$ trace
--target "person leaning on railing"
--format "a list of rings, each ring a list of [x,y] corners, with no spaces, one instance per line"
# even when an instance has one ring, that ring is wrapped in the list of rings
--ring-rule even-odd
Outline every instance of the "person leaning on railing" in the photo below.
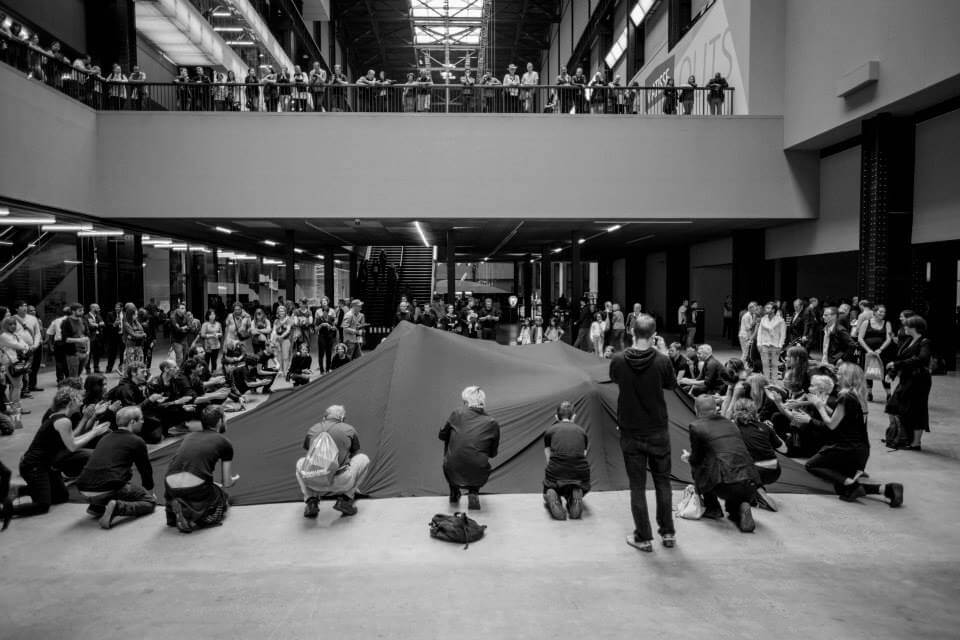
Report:
[[[253,67],[248,69],[248,73],[244,80],[244,95],[247,110],[255,112],[259,110],[260,100],[260,82]]]
[[[113,64],[111,73],[106,79],[108,86],[108,104],[110,110],[120,110],[124,108],[127,96],[126,84],[128,79],[122,72],[120,64]]]
[[[711,115],[718,115],[722,114],[725,95],[728,85],[727,80],[723,78],[718,71],[715,75],[707,84],[708,94],[707,98]]]
[[[144,110],[149,94],[146,85],[146,74],[142,71],[138,65],[134,65],[127,82],[131,85],[130,94],[130,99],[132,107],[136,110]]]
[[[319,61],[314,61],[308,79],[314,112],[326,111],[325,98],[325,86],[327,83],[327,72],[321,67]]]
[[[428,70],[424,68],[420,70],[420,74],[416,82],[417,112],[429,112],[431,109],[431,96],[433,81]]]

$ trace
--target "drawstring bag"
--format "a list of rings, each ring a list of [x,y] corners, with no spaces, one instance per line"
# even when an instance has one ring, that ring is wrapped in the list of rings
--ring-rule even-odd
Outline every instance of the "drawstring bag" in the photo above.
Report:
[[[876,354],[870,353],[865,355],[865,364],[864,371],[866,380],[882,380],[884,374],[882,361]]]
[[[301,466],[300,471],[301,476],[306,479],[325,480],[331,484],[339,468],[338,460],[339,456],[338,448],[329,432],[324,431],[317,436],[311,445],[310,449]]]
[[[486,525],[481,525],[463,513],[458,512],[452,515],[442,514],[436,514],[429,525],[431,537],[445,541],[464,544],[464,549],[468,548],[470,542],[475,542],[484,536]]]
[[[676,509],[676,516],[684,519],[697,520],[701,518],[705,510],[699,495],[693,485],[687,485],[683,491],[682,495]]]

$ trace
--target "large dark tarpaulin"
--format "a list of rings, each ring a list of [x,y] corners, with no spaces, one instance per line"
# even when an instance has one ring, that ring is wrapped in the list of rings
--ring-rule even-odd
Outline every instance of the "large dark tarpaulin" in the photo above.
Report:
[[[295,461],[304,454],[302,443],[308,427],[321,420],[325,408],[335,403],[346,406],[346,421],[357,429],[362,450],[373,461],[360,491],[373,497],[444,495],[449,492],[442,473],[442,444],[437,435],[451,411],[461,405],[460,393],[468,385],[478,385],[486,392],[487,412],[500,423],[502,431],[499,455],[492,461],[493,471],[484,493],[521,493],[541,491],[545,463],[542,436],[561,400],[575,403],[578,423],[588,431],[593,490],[620,490],[628,488],[616,423],[617,386],[608,379],[609,363],[562,343],[520,346],[504,346],[402,322],[375,350],[314,382],[293,390],[276,392],[267,403],[229,421],[227,436],[235,447],[234,472],[242,477],[230,491],[237,504],[256,504],[303,500],[294,476]],[[673,476],[678,483],[692,483],[688,465],[680,461],[681,450],[690,446],[686,428],[693,418],[692,405],[684,395],[668,392]],[[780,458],[783,471],[780,482],[768,488],[773,492],[829,493],[831,489],[790,459]],[[177,444],[157,450],[152,456],[158,493],[162,492],[164,473]]]

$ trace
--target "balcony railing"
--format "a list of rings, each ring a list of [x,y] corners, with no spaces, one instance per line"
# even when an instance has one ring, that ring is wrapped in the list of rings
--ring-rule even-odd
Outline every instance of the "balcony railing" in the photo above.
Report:
[[[175,82],[112,81],[96,73],[70,65],[67,61],[0,34],[0,60],[20,69],[30,77],[48,84],[97,110],[284,112],[428,113],[592,114],[623,115],[732,115],[734,88],[586,85],[504,86],[500,84],[436,84],[415,82],[411,84],[309,84],[305,77],[303,82],[216,83],[198,82],[193,78]]]

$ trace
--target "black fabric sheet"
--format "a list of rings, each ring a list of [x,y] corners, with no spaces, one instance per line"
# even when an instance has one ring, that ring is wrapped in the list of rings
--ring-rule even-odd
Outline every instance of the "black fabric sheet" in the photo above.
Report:
[[[468,385],[479,385],[486,393],[487,411],[502,427],[499,455],[492,460],[493,471],[484,493],[540,493],[544,475],[543,432],[552,423],[557,405],[565,399],[575,403],[578,423],[588,431],[592,491],[628,489],[616,420],[617,386],[608,379],[608,362],[561,343],[507,347],[403,322],[373,351],[310,384],[276,393],[262,405],[229,421],[227,435],[235,449],[233,471],[242,477],[229,491],[236,504],[259,504],[302,500],[294,475],[295,462],[303,455],[302,442],[308,428],[321,420],[326,407],[337,403],[346,406],[346,421],[358,430],[361,449],[372,461],[360,492],[373,497],[444,495],[449,492],[441,470],[443,445],[437,435],[451,411],[461,405],[460,393]],[[692,401],[684,395],[667,391],[674,479],[683,484],[692,482],[688,465],[680,461],[681,450],[690,446],[686,427],[693,420]],[[783,457],[781,481],[768,488],[773,493],[832,493],[832,488],[806,472],[800,464]],[[164,472],[178,445],[174,444],[151,454],[158,493],[162,493]]]

